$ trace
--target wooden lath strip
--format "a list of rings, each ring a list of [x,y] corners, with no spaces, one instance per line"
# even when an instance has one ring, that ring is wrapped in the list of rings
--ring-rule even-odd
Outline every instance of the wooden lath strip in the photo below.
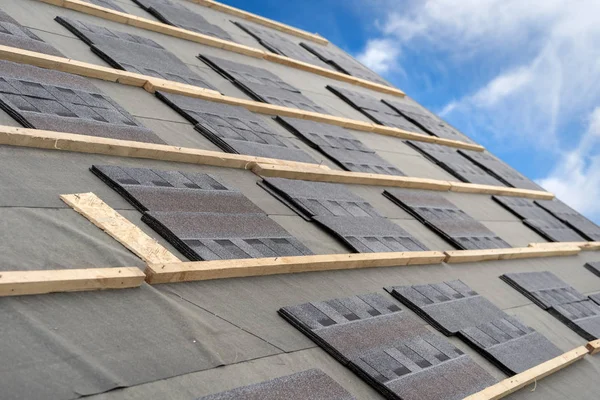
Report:
[[[479,145],[417,133],[355,120],[275,105],[223,95],[215,91],[194,86],[115,69],[99,66],[62,57],[53,56],[12,47],[0,45],[0,59],[6,60],[79,75],[143,88],[150,93],[154,93],[158,90],[170,93],[179,94],[215,102],[244,107],[250,111],[270,115],[310,120],[361,131],[374,133],[406,139],[444,145],[451,147],[483,152],[483,147]]]
[[[269,258],[191,262],[148,264],[146,270],[147,282],[152,284],[232,278],[237,277],[262,276],[266,275],[321,271],[400,266],[431,264],[440,264],[444,259],[444,253],[436,251],[424,251],[422,252],[374,253],[364,254],[341,254]]]
[[[75,0],[39,0],[43,2],[65,8],[74,10],[101,18],[151,31],[160,33],[186,40],[252,57],[262,59],[333,79],[349,83],[376,91],[404,98],[405,93],[399,89],[352,76],[336,71],[299,61],[288,57],[276,55],[262,50],[180,28],[145,18],[103,7],[83,1]]]
[[[544,247],[539,248],[535,247],[497,249],[477,250],[467,250],[445,251],[446,257],[445,262],[450,264],[499,260],[507,260],[533,258],[537,258],[554,257],[576,255],[582,250],[577,246],[570,246],[566,245],[556,246],[548,248]]]
[[[528,247],[541,248],[554,248],[564,246],[572,246],[579,247],[582,251],[600,250],[600,242],[548,242],[546,243],[530,243]]]
[[[258,163],[252,167],[252,171],[262,177],[276,177],[312,181],[346,183],[351,184],[387,186],[442,191],[455,191],[456,182],[398,176],[341,171],[298,170],[284,166],[269,165]],[[464,189],[458,191],[467,193],[492,194],[538,199],[554,199],[554,194],[547,192],[512,188],[464,183],[460,183],[460,187]]]
[[[118,268],[100,268],[76,269],[25,271],[16,271],[0,272],[0,296],[13,296],[43,294],[49,293],[114,289],[122,289],[139,287],[147,276],[138,267],[120,267]]]
[[[211,0],[187,0],[189,1],[225,13],[268,27],[303,39],[309,40],[322,45],[328,45],[328,40],[322,37],[317,34],[313,34],[305,31],[267,18],[227,5]]]
[[[549,375],[567,367],[575,362],[584,358],[589,353],[585,346],[581,346],[523,372],[506,379],[475,394],[468,396],[463,400],[495,400],[500,399],[530,384],[538,381]]]
[[[596,340],[589,342],[586,346],[590,354],[591,355],[595,355],[599,353],[600,353],[600,339]]]
[[[124,246],[140,258],[147,263],[168,263],[181,262],[176,256],[145,233],[139,228],[109,206],[105,203],[93,193],[84,193],[80,194],[75,194],[61,195],[60,198],[71,207]]]

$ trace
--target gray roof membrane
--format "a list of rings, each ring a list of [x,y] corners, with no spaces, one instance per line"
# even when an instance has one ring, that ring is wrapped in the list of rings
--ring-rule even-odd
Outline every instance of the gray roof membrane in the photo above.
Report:
[[[277,121],[291,132],[305,141],[312,147],[317,149],[334,161],[341,167],[347,171],[395,175],[404,175],[400,170],[386,161],[366,146],[345,129],[340,127],[311,121],[285,117],[275,117]]]
[[[62,132],[163,144],[164,143],[158,136],[135,120],[126,110],[103,93],[83,77],[41,68],[4,61],[0,61],[0,107],[25,127]]]
[[[585,296],[569,285],[552,273],[547,271],[541,272],[528,272],[504,274],[500,278],[540,307],[546,310],[556,305],[566,304],[586,300]]]
[[[541,334],[523,324],[517,319],[508,315],[486,299],[475,292],[461,281],[450,281],[437,284],[395,287],[387,288],[390,293],[446,335],[457,335],[508,375],[517,374],[560,355],[562,351]]]
[[[256,39],[260,44],[271,52],[277,54],[328,69],[333,69],[328,64],[323,62],[316,56],[302,47],[281,35],[272,29],[259,27],[251,23],[245,22],[232,22],[238,27]]]
[[[425,134],[426,132],[383,103],[378,98],[358,92],[330,85],[327,85],[327,89],[354,108],[362,113],[373,121],[381,125],[402,129],[412,132]]]
[[[508,186],[518,188],[533,190],[544,190],[544,189],[499,159],[487,152],[478,152],[460,149],[458,152],[465,157]]]
[[[325,400],[353,400],[354,398],[341,386],[321,370],[313,369],[278,378],[252,385],[238,388],[228,391],[203,397],[197,400],[279,400],[283,399],[296,400],[306,399]]]
[[[299,90],[291,85],[285,82],[276,75],[264,69],[214,57],[203,55],[199,55],[199,59],[204,62],[224,77],[229,80],[249,96],[258,101],[281,106],[301,109],[307,111],[329,114],[330,113],[305,96],[301,94]]]
[[[426,132],[437,137],[466,142],[473,143],[471,139],[466,136],[433,113],[427,112],[420,109],[415,106],[398,101],[384,99],[382,102],[413,123]]]
[[[103,7],[111,9],[117,11],[122,12],[126,12],[122,8],[116,5],[113,1],[109,0],[85,0],[86,2],[94,4]]]
[[[183,172],[109,166],[93,166],[92,171],[143,213],[142,219],[191,260],[203,260],[271,257],[289,255],[306,255],[312,253],[308,249],[267,216],[264,212],[239,192],[228,188],[217,179],[207,174],[198,174]]]
[[[384,192],[384,196],[388,198],[420,221],[457,248],[466,250],[479,249],[506,248],[511,246],[493,232],[440,195],[432,192],[402,189],[389,189]]]
[[[536,200],[535,203],[546,210],[554,216],[573,229],[579,234],[588,240],[593,241],[600,241],[600,227],[558,199],[552,200]]]
[[[406,141],[406,143],[423,155],[429,160],[454,176],[461,181],[470,183],[491,185],[496,186],[505,186],[503,183],[458,153],[457,149],[450,147],[437,144],[413,141]]]
[[[92,51],[115,68],[187,84],[215,90],[218,90],[193,72],[180,60],[174,55],[152,40],[142,37],[92,24],[63,17],[57,17],[56,21],[62,25],[90,46]]]
[[[253,113],[242,107],[222,104],[185,96],[161,92],[157,92],[156,96],[184,117],[195,125],[195,129],[225,152],[273,158],[310,163],[317,163],[312,157],[300,149],[288,138],[278,134],[270,128],[264,117]]]
[[[9,15],[0,9],[0,45],[13,47],[46,54],[50,55],[63,57],[63,54],[49,44],[46,43],[30,30],[19,23]]]
[[[328,47],[317,45],[313,43],[303,43],[305,42],[299,44],[301,46],[315,55],[328,64],[331,65],[339,71],[352,76],[388,86],[391,86],[384,79],[341,50],[333,48],[330,44]]]
[[[429,331],[423,323],[416,318],[402,311],[396,303],[379,294],[370,294],[286,307],[279,310],[280,315],[338,360],[349,368],[389,399],[417,400],[461,399],[494,383],[494,379],[466,355],[442,337]]]
[[[224,30],[218,26],[210,23],[199,14],[190,10],[181,4],[166,0],[131,0],[150,13],[160,21],[167,24],[195,32],[229,41],[233,41],[232,37]]]

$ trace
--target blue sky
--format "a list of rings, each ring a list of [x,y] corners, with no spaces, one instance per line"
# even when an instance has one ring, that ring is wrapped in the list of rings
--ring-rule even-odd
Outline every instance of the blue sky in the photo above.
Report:
[[[426,107],[439,114],[501,158],[594,220],[600,221],[600,26],[596,21],[600,11],[600,2],[595,0],[308,0],[283,2],[279,0],[224,0],[229,4],[320,34],[360,59]]]

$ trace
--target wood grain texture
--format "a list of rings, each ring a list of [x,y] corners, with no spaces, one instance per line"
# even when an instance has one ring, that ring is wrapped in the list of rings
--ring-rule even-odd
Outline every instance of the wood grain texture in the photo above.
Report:
[[[63,201],[94,224],[116,240],[140,258],[147,263],[167,263],[182,262],[178,258],[167,249],[145,233],[139,228],[105,203],[93,193],[83,193],[79,194],[67,194],[59,196]]]
[[[498,249],[476,250],[467,250],[445,251],[446,257],[445,262],[450,264],[459,263],[477,262],[497,260],[507,260],[533,258],[540,258],[566,256],[574,255],[578,254],[582,249],[577,246],[562,245],[549,248],[543,247],[540,248],[534,247]]]
[[[65,269],[61,270],[23,271],[16,271],[0,272],[0,296],[13,296],[43,294],[61,292],[84,291],[131,288],[138,287],[143,283],[146,276],[138,267],[120,267],[116,268]]]
[[[586,347],[588,350],[590,355],[595,355],[599,353],[600,353],[600,339],[589,342],[586,346]]]
[[[530,243],[528,247],[545,248],[554,248],[562,246],[575,246],[579,248],[584,251],[593,251],[600,250],[600,242],[547,242],[543,243]]]
[[[581,346],[563,354],[553,359],[538,365],[530,369],[502,381],[479,392],[465,398],[464,400],[495,400],[503,398],[516,391],[543,378],[569,366],[575,362],[581,360],[589,353],[585,346]]]

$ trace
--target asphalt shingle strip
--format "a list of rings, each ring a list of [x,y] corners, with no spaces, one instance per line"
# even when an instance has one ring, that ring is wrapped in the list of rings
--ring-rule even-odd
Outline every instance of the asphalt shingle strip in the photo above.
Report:
[[[277,133],[270,127],[264,117],[253,113],[242,107],[222,104],[176,94],[157,92],[156,96],[196,126],[195,129],[225,152],[309,163],[317,163],[312,157],[298,147],[292,140]]]
[[[352,400],[355,398],[341,386],[321,370],[313,369],[255,384],[238,388],[228,391],[199,398],[198,400],[278,400],[285,399],[294,400],[307,399],[330,400]]]
[[[66,73],[4,61],[0,61],[0,107],[25,127],[46,130],[152,143],[165,144],[158,136],[135,120],[127,111],[93,85],[86,78]]]
[[[326,47],[313,44],[303,43],[299,45],[318,57],[323,61],[332,66],[341,72],[352,76],[388,86],[390,85],[377,74],[369,69],[341,50],[336,50],[331,47]]]
[[[447,336],[456,335],[509,375],[517,374],[560,355],[562,352],[546,338],[531,328],[526,326],[517,319],[506,314],[484,297],[475,292],[461,281],[450,281],[437,284],[408,286],[385,288],[391,294]]]
[[[274,74],[264,69],[214,57],[213,56],[199,55],[199,59],[203,61],[217,72],[230,81],[252,98],[258,101],[271,104],[325,114],[330,113],[305,96],[296,88],[290,85]]]
[[[458,153],[457,149],[446,146],[430,143],[411,141],[407,141],[406,143],[423,155],[429,160],[454,176],[459,180],[464,182],[497,186],[505,186],[503,183],[469,160],[463,157]]]
[[[585,268],[586,268],[593,273],[599,277],[600,277],[600,262],[589,262],[585,264]]]
[[[421,321],[403,312],[396,303],[379,294],[371,294],[281,308],[279,312],[285,319],[388,398],[409,400],[424,399],[430,400],[445,399],[461,399],[494,383],[493,378],[466,355],[443,338],[429,331]]]
[[[119,69],[150,76],[214,90],[218,90],[192,71],[180,60],[174,55],[158,44],[150,39],[92,24],[63,17],[58,17],[54,19],[90,46],[91,50],[112,66]]]
[[[259,208],[237,190],[232,189],[215,177],[205,174],[112,166],[92,166],[91,171],[120,194],[143,213],[142,220],[149,225],[189,259],[195,261],[206,260],[253,258],[308,255],[312,252],[271,219]]]
[[[85,0],[86,2],[94,4],[103,7],[111,9],[117,11],[121,12],[125,12],[125,10],[115,4],[113,1],[109,0]]]
[[[19,23],[9,15],[0,9],[0,45],[8,46],[55,56],[63,57],[63,54],[53,47],[45,42],[30,30]]]
[[[585,301],[575,302],[553,306],[548,311],[558,319],[582,337],[590,341],[600,338],[600,307],[596,302],[589,300],[583,300]]]
[[[441,195],[435,193],[423,191],[402,189],[387,189],[383,194],[392,201],[457,248],[466,250],[483,249],[508,248],[511,246],[482,224],[471,217]]]
[[[294,134],[298,136],[308,143],[311,147],[315,148],[337,163],[342,168],[349,171],[371,173],[394,175],[404,175],[400,170],[383,159],[372,150],[367,147],[344,128],[312,121],[283,117],[276,117],[276,120]]]
[[[535,203],[547,211],[574,230],[586,239],[592,241],[600,241],[600,227],[564,203],[557,199],[551,201],[547,200],[536,200]]]
[[[229,41],[234,41],[230,35],[224,30],[218,26],[210,23],[203,17],[199,14],[190,10],[182,5],[168,0],[131,0],[150,13],[160,21],[166,24],[174,26],[191,31]]]

